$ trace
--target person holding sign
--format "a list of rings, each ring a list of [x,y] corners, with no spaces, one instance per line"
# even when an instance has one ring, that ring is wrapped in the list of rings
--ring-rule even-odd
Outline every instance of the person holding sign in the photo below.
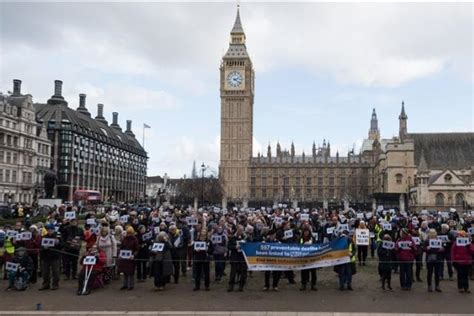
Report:
[[[147,275],[147,264],[150,257],[149,248],[152,243],[151,243],[153,235],[153,231],[147,231],[145,225],[140,225],[138,228],[137,238],[139,245],[139,250],[136,258],[137,260],[137,282],[145,282]]]
[[[370,245],[370,232],[366,225],[365,221],[360,221],[358,229],[356,229],[356,233],[354,234],[353,239],[354,243],[357,245],[357,256],[358,258],[359,266],[364,265],[365,267],[367,257],[368,255],[368,249]]]
[[[60,267],[61,253],[58,251],[61,250],[61,246],[60,239],[57,234],[55,228],[53,224],[50,223],[46,225],[47,233],[42,240],[42,244],[40,252],[41,266],[43,282],[42,287],[38,290],[49,290],[47,289],[56,290],[59,288],[60,271]],[[47,245],[44,243],[45,239],[53,240],[53,245]],[[51,272],[52,274],[52,287],[51,284]]]
[[[17,266],[17,269],[13,270],[6,271],[8,275],[9,284],[6,290],[9,290],[14,288],[21,291],[26,289],[28,285],[31,274],[33,270],[33,262],[31,258],[27,254],[26,248],[20,247],[16,249],[14,256],[10,262]],[[7,270],[7,264],[4,269]]]
[[[209,243],[208,239],[207,220],[206,214],[204,215],[201,222],[197,224],[193,233],[194,238],[193,251],[193,266],[194,284],[193,291],[199,291],[201,284],[201,278],[204,277],[204,282],[205,290],[208,291],[210,290],[210,253],[212,253],[213,249],[212,243]]]
[[[60,231],[63,242],[63,248],[65,253],[62,254],[63,264],[63,271],[68,281],[72,276],[73,280],[77,278],[77,271],[78,261],[81,245],[80,239],[83,238],[84,234],[83,229],[78,227],[78,222],[75,217],[69,222],[65,223],[65,224]]]
[[[133,254],[130,258],[120,258],[118,268],[119,273],[123,273],[123,285],[120,290],[133,290],[134,286],[135,270],[135,261],[133,257],[137,255],[139,248],[139,244],[137,239],[135,235],[135,232],[132,226],[128,226],[126,231],[127,233],[122,242],[120,249],[120,251],[127,250]]]
[[[456,242],[453,243],[451,251],[451,258],[454,266],[457,272],[457,285],[459,293],[470,293],[469,286],[469,271],[473,263],[474,251],[474,244],[472,241],[472,235],[471,237],[471,242],[466,245],[460,245]],[[468,238],[469,236],[465,231],[461,230],[462,231],[458,231],[457,238]]]
[[[229,238],[228,246],[228,250],[231,252],[229,257],[231,268],[229,280],[228,292],[232,292],[234,290],[234,286],[236,282],[237,274],[241,275],[240,276],[239,281],[239,286],[238,291],[242,292],[246,282],[247,276],[247,265],[243,253],[240,248],[240,243],[245,242],[246,237],[244,233],[244,227],[240,223],[237,227],[236,232],[233,236]]]
[[[386,282],[389,290],[392,290],[391,283],[391,275],[392,267],[391,263],[395,260],[394,245],[391,236],[387,234],[383,236],[383,241],[379,245],[377,250],[377,254],[379,259],[378,271],[381,278],[382,285],[382,289],[385,290],[385,286]]]
[[[163,246],[159,247],[152,248],[152,254],[154,277],[154,284],[157,290],[160,291],[164,290],[166,283],[168,283],[170,278],[173,273],[173,265],[171,251],[172,246],[170,243],[168,235],[166,232],[162,231],[156,236],[155,244],[163,244]]]
[[[441,240],[438,239],[437,233],[435,229],[430,229],[427,235],[427,239],[424,243],[423,247],[426,254],[427,280],[428,288],[428,292],[433,292],[432,283],[433,274],[434,274],[435,284],[435,289],[437,292],[441,292],[440,286],[440,279],[442,264],[442,255],[444,251]]]
[[[103,271],[106,260],[106,255],[104,251],[98,249],[96,245],[93,245],[87,252],[80,260],[80,264],[83,266],[79,274],[78,281],[78,286],[77,295],[89,295],[96,279],[100,277],[100,273]],[[89,277],[86,285],[84,284],[86,281],[86,270],[87,262],[85,262],[86,257],[95,257],[95,263],[92,267],[88,267],[91,269]],[[84,286],[85,285],[86,290],[83,294]]]
[[[180,267],[182,273],[186,271],[186,257],[187,245],[184,238],[182,230],[178,230],[177,225],[170,225],[169,230],[169,236],[171,248],[171,254],[174,273],[173,276],[175,285],[179,283]]]
[[[413,263],[415,259],[416,246],[407,228],[403,228],[401,231],[401,236],[397,242],[396,241],[395,249],[399,263],[400,269],[400,285],[402,290],[411,290],[413,281]]]
[[[302,284],[300,290],[304,292],[307,288],[307,284],[310,280],[311,284],[311,290],[313,291],[317,291],[316,285],[317,279],[317,272],[316,268],[313,268],[309,269],[305,269],[301,270],[301,282]],[[300,240],[300,244],[309,245],[313,244],[314,240],[310,229],[309,226],[305,226],[302,231]],[[310,279],[311,276],[311,281]]]
[[[224,232],[223,226],[220,225],[215,227],[214,233],[211,237],[211,241],[213,244],[213,257],[215,264],[215,281],[219,283],[224,275],[225,267],[225,257],[227,253],[227,249],[228,239]]]
[[[34,284],[37,282],[38,268],[39,257],[39,253],[41,246],[41,236],[36,225],[32,225],[28,228],[31,234],[31,238],[26,240],[21,241],[21,245],[25,247],[27,251],[28,256],[32,259],[33,263],[33,268],[30,275],[30,283]],[[17,243],[17,246],[20,245],[20,243]]]

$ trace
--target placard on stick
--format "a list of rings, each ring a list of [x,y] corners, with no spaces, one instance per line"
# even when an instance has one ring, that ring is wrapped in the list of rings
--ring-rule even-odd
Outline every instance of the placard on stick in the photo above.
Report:
[[[95,265],[96,263],[96,257],[94,256],[86,256],[83,261],[83,264],[86,265]]]

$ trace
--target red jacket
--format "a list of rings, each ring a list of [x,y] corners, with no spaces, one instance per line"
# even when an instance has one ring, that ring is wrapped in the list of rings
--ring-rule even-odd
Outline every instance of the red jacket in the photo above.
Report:
[[[411,236],[405,236],[396,242],[396,246],[395,249],[397,254],[398,260],[402,261],[406,261],[410,262],[415,260],[416,250],[416,246]],[[400,242],[410,242],[410,249],[404,249],[400,248]]]
[[[459,264],[460,265],[471,265],[472,263],[472,256],[474,256],[474,245],[472,242],[470,245],[462,246],[457,246],[455,242],[454,242],[452,246],[451,253],[451,260],[455,263]]]
[[[104,251],[100,250],[98,250],[98,255],[96,260],[96,264],[93,266],[93,270],[99,272],[101,272],[106,262],[106,255]],[[83,256],[81,259],[81,265],[83,266],[83,270],[84,268],[83,261],[86,256]]]

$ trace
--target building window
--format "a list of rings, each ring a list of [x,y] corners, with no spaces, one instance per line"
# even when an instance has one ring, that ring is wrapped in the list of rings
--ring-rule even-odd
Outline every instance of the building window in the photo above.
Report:
[[[254,186],[255,186],[256,182],[256,178],[255,177],[251,177],[251,185]]]
[[[395,175],[396,180],[396,184],[402,184],[402,178],[403,178],[402,174],[399,173]]]
[[[335,178],[331,177],[329,179],[329,184],[330,186],[334,186],[334,179]]]
[[[15,183],[17,182],[17,172],[18,171],[14,170],[12,172],[12,182]]]
[[[445,182],[447,183],[451,183],[452,179],[452,178],[451,174],[446,174],[444,178]]]
[[[463,205],[464,203],[464,195],[461,193],[457,193],[455,197],[456,205]]]
[[[262,198],[266,198],[267,196],[267,190],[266,189],[262,189]]]
[[[278,177],[273,177],[273,185],[276,186],[278,185]]]
[[[435,200],[436,206],[444,206],[444,202],[445,198],[443,194],[442,193],[438,193],[436,196]]]
[[[254,187],[253,189],[252,187],[251,192],[251,198],[255,198],[255,192],[256,192]]]
[[[266,177],[262,177],[262,186],[266,186],[267,185],[267,181]]]
[[[288,188],[284,188],[283,193],[284,198],[289,198],[289,189]]]
[[[289,185],[289,177],[284,177],[284,185],[287,186]]]
[[[311,186],[312,182],[312,181],[311,177],[307,177],[306,180],[306,184],[307,186]]]
[[[294,183],[298,186],[302,185],[301,184],[301,178],[300,177],[296,177],[295,181],[296,179],[296,183]]]
[[[309,197],[307,198],[311,197],[312,193],[312,189],[311,188],[307,188],[306,191],[306,197]]]
[[[324,178],[320,177],[318,179],[318,186],[322,186],[323,184],[323,179]]]
[[[273,191],[273,197],[276,198],[278,197],[278,189],[274,188]]]

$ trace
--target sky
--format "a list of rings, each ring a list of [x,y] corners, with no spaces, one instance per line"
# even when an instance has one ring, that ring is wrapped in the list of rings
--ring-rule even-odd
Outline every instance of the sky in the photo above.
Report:
[[[408,117],[408,132],[472,132],[474,124],[473,101],[473,3],[349,3],[257,3],[241,2],[241,18],[256,75],[254,113],[254,155],[264,151],[270,142],[274,153],[277,140],[287,149],[293,140],[297,154],[310,153],[313,141],[321,145],[324,139],[330,141],[333,155],[337,150],[342,157],[353,147],[357,151],[368,132],[372,108],[376,109],[382,138],[390,138],[398,134],[398,117],[403,99]],[[0,92],[12,91],[12,79],[22,79],[22,92],[32,94],[34,102],[45,102],[53,93],[54,79],[63,80],[63,93],[71,108],[78,108],[78,93],[87,93],[87,108],[95,116],[97,103],[103,103],[105,115],[110,123],[113,110],[119,112],[119,123],[125,128],[125,120],[131,119],[137,139],[142,142],[144,123],[152,127],[145,131],[145,148],[149,154],[148,175],[190,176],[194,159],[198,166],[203,163],[210,167],[208,173],[217,175],[219,155],[220,111],[219,82],[219,65],[229,43],[229,34],[235,19],[236,2],[217,3],[0,3]]]

